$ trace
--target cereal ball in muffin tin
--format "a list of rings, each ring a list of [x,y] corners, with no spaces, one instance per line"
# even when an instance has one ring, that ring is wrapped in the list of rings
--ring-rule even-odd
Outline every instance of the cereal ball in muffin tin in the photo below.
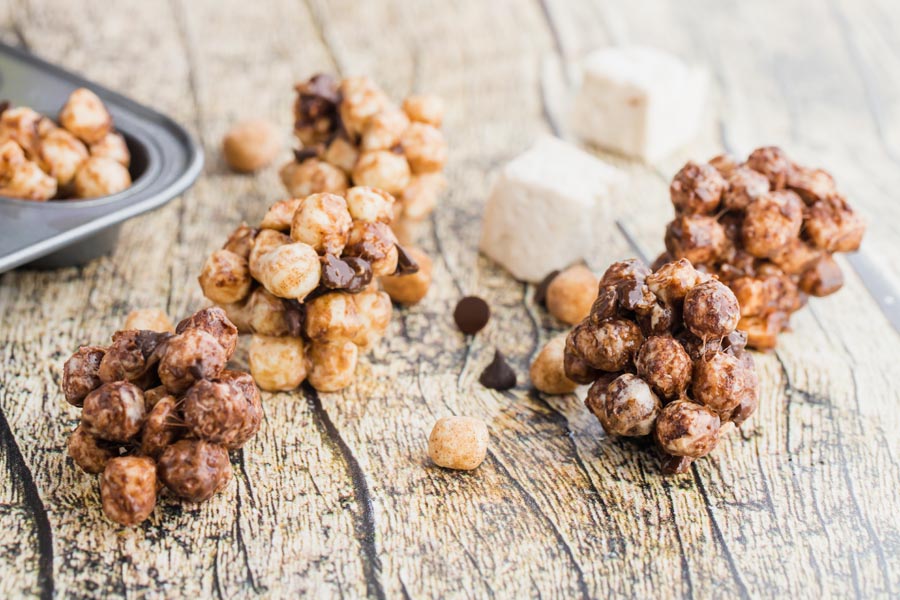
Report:
[[[688,260],[683,259],[660,265],[652,272],[637,260],[613,263],[601,279],[598,295],[588,316],[567,335],[561,364],[566,378],[576,383],[591,384],[585,403],[608,435],[654,439],[663,456],[662,469],[669,473],[684,472],[691,461],[712,452],[726,429],[742,423],[754,412],[758,402],[758,383],[752,357],[745,351],[748,335],[736,329],[742,317],[736,296],[726,285],[696,270]],[[560,385],[558,393],[567,393],[567,388]]]
[[[740,301],[741,327],[749,333],[749,346],[759,349],[775,348],[778,334],[789,327],[790,314],[804,306],[808,296],[824,296],[836,292],[843,284],[841,269],[832,257],[834,253],[856,251],[866,230],[864,222],[837,189],[834,179],[826,171],[797,164],[776,146],[755,149],[743,163],[733,157],[719,156],[706,163],[689,162],[673,179],[671,190],[676,217],[668,226],[665,239],[667,252],[658,259],[661,264],[677,259],[688,259],[700,270],[716,277],[734,291]],[[713,199],[718,189],[711,171],[717,171],[725,183],[719,204],[713,209]]]

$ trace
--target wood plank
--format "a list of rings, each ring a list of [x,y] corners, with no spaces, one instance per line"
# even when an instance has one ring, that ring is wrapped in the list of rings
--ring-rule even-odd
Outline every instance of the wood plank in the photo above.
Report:
[[[661,478],[652,459],[626,442],[610,440],[574,397],[545,397],[527,388],[527,366],[544,341],[563,328],[530,300],[534,288],[518,284],[477,252],[481,208],[495,168],[527,147],[536,136],[555,129],[564,134],[574,62],[595,46],[630,41],[653,44],[711,65],[717,82],[710,115],[700,139],[674,156],[649,167],[601,155],[631,173],[634,187],[616,215],[638,249],[651,256],[661,248],[661,229],[670,216],[666,181],[685,159],[717,153],[724,142],[741,149],[776,140],[801,159],[828,167],[871,219],[866,252],[893,277],[900,272],[887,258],[896,253],[894,185],[898,93],[890,74],[900,58],[891,34],[900,15],[888,2],[781,3],[528,1],[378,2],[280,0],[265,10],[234,0],[110,5],[97,0],[32,0],[0,8],[0,38],[27,42],[39,53],[177,117],[202,140],[208,158],[204,176],[183,199],[127,225],[116,253],[82,268],[49,272],[19,271],[0,277],[0,360],[7,364],[0,387],[0,404],[10,431],[0,450],[0,522],[0,573],[1,595],[283,596],[298,592],[327,596],[696,596],[823,595],[888,596],[900,590],[900,530],[894,497],[900,478],[900,399],[892,380],[900,341],[852,271],[844,290],[798,314],[777,353],[759,356],[763,405],[752,422],[685,477]],[[440,93],[449,103],[445,129],[452,147],[447,197],[420,233],[420,243],[435,259],[434,286],[423,304],[396,312],[389,336],[361,365],[357,383],[341,394],[290,393],[266,396],[266,419],[258,437],[234,458],[237,483],[208,503],[194,507],[167,498],[148,523],[134,531],[114,527],[101,516],[96,483],[64,459],[65,439],[78,414],[63,403],[56,387],[63,359],[80,343],[103,341],[131,308],[164,305],[174,317],[204,305],[195,277],[206,254],[241,220],[255,221],[282,192],[274,167],[253,178],[228,173],[217,151],[227,126],[248,115],[269,117],[285,132],[286,158],[293,82],[320,70],[370,74],[397,99],[413,90]],[[489,459],[474,473],[452,473],[432,466],[424,453],[428,428],[447,413],[476,415],[489,423],[492,436]],[[482,294],[495,310],[490,327],[472,340],[458,334],[449,315],[458,297]],[[520,376],[520,387],[503,395],[483,389],[476,380],[497,347],[507,353]],[[598,270],[637,251],[611,222],[590,263]]]

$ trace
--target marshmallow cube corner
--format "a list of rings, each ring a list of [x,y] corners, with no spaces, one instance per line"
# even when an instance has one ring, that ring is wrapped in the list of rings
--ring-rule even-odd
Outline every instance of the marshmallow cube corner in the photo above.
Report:
[[[611,227],[609,205],[624,185],[625,177],[618,169],[559,139],[547,137],[538,141],[533,147],[504,166],[494,183],[486,203],[480,247],[483,253],[507,269],[516,279],[529,282],[539,282],[550,272],[589,257],[595,246],[596,228]]]
[[[708,89],[708,75],[705,69],[687,65],[676,57],[654,48],[635,46],[602,49],[589,54],[583,62],[582,81],[572,109],[570,126],[573,133],[582,139],[599,147],[650,162],[662,158],[694,139],[700,127]]]

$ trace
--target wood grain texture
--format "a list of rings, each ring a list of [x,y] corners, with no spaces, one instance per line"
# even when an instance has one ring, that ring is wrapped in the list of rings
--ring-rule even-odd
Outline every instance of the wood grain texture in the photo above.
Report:
[[[776,354],[756,355],[762,382],[761,409],[749,424],[683,477],[661,478],[654,458],[606,435],[575,397],[546,397],[528,389],[527,365],[543,343],[562,328],[530,300],[534,288],[516,282],[476,252],[481,209],[494,169],[526,148],[537,135],[553,131],[567,137],[566,107],[576,61],[594,47],[632,42],[656,45],[712,68],[716,88],[702,136],[689,147],[655,165],[641,165],[603,154],[632,175],[632,190],[599,240],[590,264],[600,271],[613,259],[659,252],[663,225],[671,216],[666,182],[686,159],[777,142],[799,159],[828,168],[871,224],[863,251],[890,277],[899,281],[897,233],[900,141],[900,46],[895,39],[900,13],[890,0],[778,2],[523,0],[437,2],[274,0],[263,7],[238,0],[143,2],[23,0],[0,4],[0,40],[17,43],[175,117],[200,138],[208,155],[204,175],[182,199],[127,224],[114,254],[83,267],[41,273],[24,269],[0,277],[0,475],[0,594],[4,597],[294,597],[302,593],[326,597],[895,597],[900,591],[900,395],[894,382],[900,339],[846,262],[846,288],[798,313]],[[96,481],[75,469],[63,451],[78,413],[63,402],[57,386],[63,360],[81,343],[103,342],[133,307],[163,307],[175,318],[204,304],[195,279],[203,259],[240,220],[255,221],[282,192],[274,166],[254,178],[227,172],[217,147],[228,126],[242,117],[266,116],[285,132],[283,160],[288,160],[292,83],[320,70],[372,75],[397,99],[413,90],[440,93],[449,103],[445,127],[452,148],[448,191],[435,215],[419,232],[422,247],[435,258],[434,286],[421,306],[396,312],[388,339],[361,364],[357,383],[341,394],[317,394],[309,389],[267,396],[262,431],[234,460],[236,480],[224,493],[197,507],[165,498],[149,522],[131,531],[112,526],[101,515]],[[492,437],[488,460],[473,473],[446,472],[429,464],[424,448],[433,421],[449,414],[475,415],[488,421]],[[495,312],[489,328],[471,340],[457,332],[449,315],[458,297],[471,292],[487,297]],[[510,357],[521,379],[508,394],[485,390],[476,379],[497,347]]]

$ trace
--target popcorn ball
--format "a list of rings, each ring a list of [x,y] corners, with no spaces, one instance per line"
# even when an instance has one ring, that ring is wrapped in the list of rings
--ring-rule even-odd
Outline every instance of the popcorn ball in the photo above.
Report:
[[[654,439],[663,456],[662,467],[666,473],[683,472],[692,461],[710,453],[726,431],[748,419],[758,404],[758,381],[752,358],[745,348],[747,337],[738,327],[740,308],[735,294],[722,282],[698,270],[684,258],[650,270],[637,259],[614,263],[601,278],[598,294],[589,315],[570,332],[564,343],[561,378],[556,357],[562,342],[553,339],[532,368],[532,380],[545,393],[568,393],[576,383],[591,384],[585,403],[609,435]]]
[[[175,495],[193,502],[202,502],[224,487],[233,476],[227,451],[239,449],[257,433],[262,419],[262,408],[258,389],[250,374],[227,370],[224,366],[235,350],[238,331],[219,307],[199,311],[178,324],[173,333],[144,330],[125,330],[115,333],[110,346],[83,346],[65,363],[61,385],[67,402],[82,407],[80,423],[68,440],[68,454],[76,465],[89,474],[101,474],[102,510],[111,521],[133,527],[148,518],[155,507],[159,483]],[[130,314],[129,323],[171,324],[162,312]]]
[[[352,384],[360,353],[372,349],[388,328],[392,311],[391,296],[399,303],[413,304],[423,298],[430,284],[431,262],[420,250],[401,248],[393,231],[395,197],[385,190],[366,186],[354,186],[339,193],[317,192],[302,197],[280,200],[270,207],[258,229],[242,224],[231,234],[223,247],[209,257],[198,280],[205,296],[223,309],[240,333],[253,334],[249,352],[250,371],[259,388],[272,392],[293,390],[306,380],[319,391],[337,391]],[[317,116],[301,132],[306,140],[319,140],[324,134],[319,125],[338,118],[326,103],[311,100],[302,105]],[[192,371],[176,372],[167,367],[159,371],[167,388],[180,392],[194,384]],[[175,338],[170,342],[184,346],[186,355],[202,341],[196,332],[190,344]],[[212,352],[202,354],[205,360],[222,360]],[[222,386],[208,390],[220,396],[227,391]],[[206,363],[192,362],[196,369],[208,369]],[[215,381],[203,372],[200,378]],[[377,287],[382,279],[386,292]],[[71,394],[77,402],[78,389]],[[215,438],[227,446],[229,442]]]
[[[0,105],[0,196],[37,201],[97,198],[126,190],[132,183],[129,167],[131,160],[130,152],[123,136],[115,131],[112,118],[102,100],[93,92],[85,88],[79,88],[72,92],[58,115],[59,124],[27,107],[9,107],[7,102]]]
[[[447,143],[440,129],[444,112],[443,102],[435,96],[417,95],[407,97],[400,108],[391,102],[383,91],[368,77],[350,77],[340,81],[326,74],[319,74],[296,86],[297,98],[294,107],[294,133],[301,147],[295,151],[295,158],[281,169],[281,178],[288,192],[296,198],[318,193],[340,194],[351,188],[360,189],[364,186],[377,188],[395,196],[399,201],[393,212],[404,221],[421,221],[431,213],[445,184],[442,172],[448,156]],[[351,208],[353,219],[373,220],[365,218]],[[347,203],[353,204],[348,192]]]
[[[688,259],[701,271],[714,275],[734,292],[740,304],[739,328],[747,332],[748,346],[759,349],[775,348],[778,333],[789,327],[790,315],[805,305],[809,296],[826,296],[838,290],[843,284],[843,275],[832,255],[837,252],[851,252],[859,249],[866,225],[838,190],[832,177],[826,171],[797,165],[778,147],[762,147],[753,151],[743,164],[728,155],[717,156],[706,163],[689,162],[675,176],[669,189],[677,217],[668,226],[665,239],[667,251],[656,261],[660,264],[676,259]]]

